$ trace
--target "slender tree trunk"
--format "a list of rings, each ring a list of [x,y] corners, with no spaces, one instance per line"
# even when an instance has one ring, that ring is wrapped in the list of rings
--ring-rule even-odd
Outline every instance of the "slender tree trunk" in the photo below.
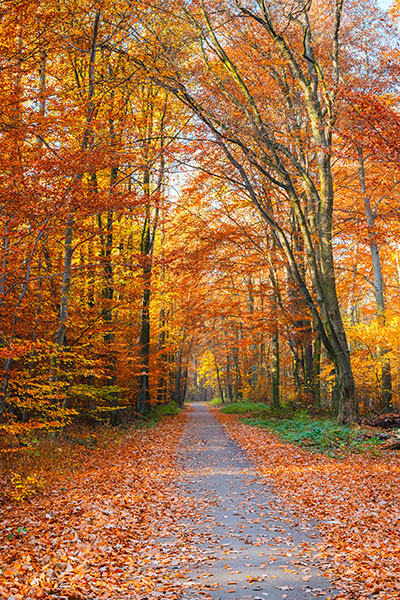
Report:
[[[144,256],[143,279],[143,294],[141,320],[140,349],[141,355],[141,372],[139,376],[139,392],[137,402],[137,412],[142,415],[147,413],[150,409],[150,391],[149,376],[150,354],[150,310],[151,288],[151,277],[152,271],[151,256],[146,252]]]
[[[257,343],[253,343],[250,347],[251,361],[249,383],[252,389],[255,390],[257,386],[258,378],[258,348]],[[253,283],[251,275],[249,275],[247,283],[248,289],[248,310],[250,318],[254,315],[254,302]]]
[[[214,353],[214,360],[216,372],[217,380],[218,387],[220,396],[223,405],[224,404],[225,404],[224,394],[220,376],[220,371],[217,359]]]
[[[373,269],[374,289],[377,311],[377,316],[381,326],[385,326],[385,304],[383,279],[379,249],[376,242],[375,217],[372,211],[370,200],[366,189],[365,164],[362,147],[358,147],[358,170],[360,190],[362,194],[369,236],[369,240]],[[390,360],[386,355],[386,351],[380,350],[381,378],[382,410],[389,413],[393,408],[392,399],[392,381]]]
[[[33,258],[40,240],[44,234],[44,230],[40,231],[26,260],[26,274],[22,284],[21,290],[14,309],[14,314],[10,336],[8,344],[10,351],[13,347],[14,343],[17,334],[18,314],[23,300],[28,290],[31,278],[32,264]],[[0,396],[0,423],[2,422],[8,391],[11,375],[11,369],[13,362],[12,356],[5,359],[5,369],[2,392]]]
[[[112,260],[113,236],[113,228],[114,214],[112,208],[107,212],[106,231],[105,236],[101,235],[101,252],[104,273],[102,295],[103,300],[102,317],[104,323],[107,329],[104,335],[104,341],[107,357],[107,361],[108,365],[107,386],[113,388],[117,385],[116,368],[116,359],[113,346],[115,336],[112,330],[113,317],[112,310],[112,304],[114,296],[113,271]],[[112,409],[109,416],[111,425],[115,425],[119,424],[120,416],[117,410],[113,410],[118,406],[119,398],[119,392],[113,389],[110,394],[111,404]],[[117,174],[116,169],[111,169],[110,185],[111,191],[115,182]],[[98,215],[100,230],[102,227],[101,216]]]
[[[303,390],[300,369],[300,365],[301,361],[300,360],[298,351],[297,344],[293,343],[293,341],[289,339],[289,346],[292,352],[293,358],[293,377],[296,393],[297,398],[301,400]],[[292,334],[289,330],[288,337]]]
[[[304,375],[304,396],[307,402],[311,404],[315,404],[315,388],[314,367],[313,354],[312,333],[309,321],[302,321],[303,341],[303,353]]]
[[[271,297],[272,334],[271,345],[272,352],[271,357],[271,404],[273,408],[280,408],[280,360],[279,337],[278,310],[278,302],[276,288],[276,281],[274,275],[271,270],[271,282],[272,286]]]
[[[229,402],[232,403],[234,402],[233,388],[231,374],[231,360],[229,352],[226,357],[227,380],[227,386]]]
[[[142,233],[140,250],[143,262],[143,296],[141,320],[140,348],[141,358],[141,372],[139,376],[139,391],[137,401],[137,411],[141,414],[145,414],[150,408],[151,399],[150,394],[150,343],[151,339],[150,322],[151,285],[153,261],[153,252],[160,212],[160,195],[163,189],[164,183],[165,158],[164,153],[164,120],[167,109],[167,98],[166,96],[160,123],[160,159],[158,180],[154,190],[155,205],[153,211],[151,205],[151,177],[150,166],[146,163],[143,180],[143,188],[146,199],[145,215]],[[146,134],[149,138],[146,143],[150,143],[153,134],[152,127],[152,118],[150,120],[150,124]],[[154,107],[150,103],[150,113],[152,117]]]
[[[71,273],[73,250],[72,242],[73,236],[74,217],[71,213],[68,217],[66,227],[64,241],[64,261],[59,313],[59,322],[57,332],[56,331],[55,343],[58,348],[63,347],[66,343],[66,325],[68,317],[68,311],[71,281]]]
[[[320,378],[321,366],[321,339],[319,334],[317,334],[314,344],[313,363],[314,378],[315,390],[315,405],[320,408],[321,405],[321,382]]]
[[[188,367],[186,367],[183,374],[183,385],[182,396],[181,405],[179,406],[183,407],[185,402],[186,398],[188,383]]]
[[[177,359],[176,370],[174,390],[173,396],[173,400],[181,407],[183,406],[182,391],[182,368],[183,348],[184,342],[182,341],[178,354]]]
[[[271,403],[274,408],[280,408],[280,366],[279,343],[279,333],[277,329],[273,334],[271,343],[272,345],[272,351],[271,374]]]
[[[243,396],[241,388],[242,388],[242,380],[240,367],[239,356],[239,331],[236,326],[235,331],[236,343],[234,347],[232,352],[233,356],[233,362],[235,369],[235,400],[239,402],[242,400]]]
[[[6,280],[9,248],[8,225],[8,221],[7,219],[4,226],[3,247],[2,274],[0,280],[0,308],[1,308],[5,298]],[[2,391],[0,395],[0,425],[3,420],[6,401],[9,379],[9,374],[7,377],[10,367],[8,362],[12,359],[4,359],[4,374],[5,372]],[[6,346],[6,341],[1,336],[0,341],[1,346]]]
[[[166,381],[165,380],[165,366],[167,361],[167,357],[164,351],[165,347],[165,310],[161,307],[159,315],[159,326],[158,349],[158,353],[160,357],[160,374],[158,378],[157,389],[157,402],[162,403],[165,396]]]
[[[55,340],[56,348],[60,349],[66,345],[66,326],[68,318],[69,301],[71,285],[71,277],[73,250],[73,234],[75,221],[73,213],[70,213],[67,218],[64,240],[64,262],[60,300],[59,319]],[[91,44],[89,66],[88,95],[88,104],[86,116],[86,121],[82,139],[81,148],[83,151],[89,148],[91,137],[91,126],[94,113],[95,75],[96,56],[98,45],[98,38],[100,19],[100,9],[95,14]],[[56,381],[57,360],[53,360],[52,371],[52,380]],[[75,178],[76,183],[82,179],[81,174]]]

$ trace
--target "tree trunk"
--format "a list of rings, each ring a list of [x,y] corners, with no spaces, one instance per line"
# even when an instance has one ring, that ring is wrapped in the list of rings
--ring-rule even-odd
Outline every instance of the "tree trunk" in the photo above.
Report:
[[[182,396],[180,407],[182,408],[184,405],[186,398],[188,383],[188,367],[186,367],[183,374],[183,388],[181,396]]]
[[[215,354],[214,355],[214,361],[216,370],[217,382],[219,390],[220,397],[223,405],[225,402],[223,388],[221,382],[219,365],[218,364]]]
[[[257,386],[258,380],[258,347],[257,343],[253,343],[250,347],[251,362],[250,371],[249,383],[252,389],[255,390]],[[250,319],[254,313],[254,302],[253,283],[251,275],[249,275],[247,280],[248,292],[248,310]]]
[[[314,344],[313,363],[314,378],[315,400],[315,404],[318,408],[321,406],[321,382],[320,378],[321,364],[321,339],[319,334],[317,334]]]
[[[173,396],[173,400],[177,403],[179,407],[183,407],[182,390],[182,369],[183,347],[183,341],[182,341],[177,358],[176,372],[175,379],[175,383]]]
[[[313,405],[315,402],[315,387],[314,368],[313,353],[312,334],[309,321],[303,321],[303,353],[304,375],[304,397],[307,403]]]
[[[68,317],[68,311],[71,281],[71,272],[73,251],[72,240],[73,238],[74,214],[68,215],[65,233],[64,242],[64,263],[62,281],[62,285],[60,297],[59,316],[59,321],[55,339],[55,344],[60,350],[66,343],[66,325]]]
[[[64,263],[60,299],[59,320],[55,340],[56,348],[59,350],[66,345],[66,326],[68,318],[69,299],[70,295],[73,248],[72,242],[75,219],[73,213],[69,213],[67,220],[64,241]],[[90,52],[88,88],[88,102],[85,127],[83,134],[81,146],[81,150],[88,150],[91,138],[91,126],[94,114],[95,74],[96,57],[98,45],[98,37],[101,11],[97,10],[94,21]],[[57,378],[57,357],[52,362],[52,374],[51,378],[54,382]],[[75,179],[76,183],[82,179],[82,175],[77,175]]]
[[[383,328],[385,324],[385,304],[383,279],[379,249],[376,242],[375,217],[372,211],[370,200],[366,189],[365,166],[362,147],[358,147],[358,171],[360,188],[363,199],[366,218],[368,227],[369,241],[373,268],[374,290],[375,295],[378,320]],[[393,410],[392,395],[392,381],[390,360],[386,355],[386,351],[380,350],[379,354],[381,365],[381,380],[382,412],[389,412]]]
[[[273,408],[280,408],[280,365],[279,342],[279,328],[277,316],[277,311],[278,305],[275,287],[275,278],[272,276],[271,310],[273,330],[271,344],[272,348],[271,365],[271,404]]]
[[[165,366],[167,362],[167,357],[165,353],[165,343],[166,339],[165,328],[165,310],[161,307],[159,314],[159,328],[158,347],[158,351],[160,358],[160,373],[158,378],[157,389],[157,402],[160,403],[164,402],[165,396],[166,383],[165,376]]]
[[[242,386],[242,381],[240,368],[239,355],[239,332],[237,328],[235,329],[236,343],[232,350],[233,356],[233,361],[235,369],[235,400],[238,402],[242,400],[243,396],[241,388]]]
[[[141,357],[141,371],[139,377],[139,392],[137,400],[137,412],[142,415],[146,414],[150,409],[150,396],[149,375],[150,353],[150,310],[151,288],[151,278],[152,270],[151,257],[147,252],[144,256],[143,279],[143,294],[141,320],[140,349]]]
[[[114,351],[112,347],[114,340],[114,333],[112,329],[113,316],[112,311],[112,303],[114,296],[112,257],[113,239],[113,226],[114,214],[112,209],[107,212],[107,217],[105,237],[101,235],[101,253],[103,264],[103,270],[104,274],[103,278],[102,299],[103,297],[102,316],[103,322],[107,329],[104,335],[104,341],[108,373],[106,378],[107,386],[113,388],[117,385],[116,368],[116,359]],[[118,425],[120,421],[119,411],[113,410],[118,406],[119,400],[119,393],[113,389],[110,395],[110,404],[112,409],[109,415],[110,425]],[[117,173],[115,168],[111,168],[110,187],[111,193],[116,179]],[[102,227],[101,216],[98,215],[100,230]]]
[[[227,386],[229,401],[232,404],[234,400],[233,389],[231,374],[231,363],[230,354],[228,353],[226,357],[227,380]]]

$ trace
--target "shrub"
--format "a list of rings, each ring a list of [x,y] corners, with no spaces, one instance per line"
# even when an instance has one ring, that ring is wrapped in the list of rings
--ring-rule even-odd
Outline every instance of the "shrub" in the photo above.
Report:
[[[172,416],[176,415],[180,412],[180,408],[176,402],[172,401],[172,402],[168,404],[164,404],[156,405],[151,411],[157,417],[168,416]]]
[[[289,406],[282,406],[278,409],[275,409],[269,405],[260,402],[256,403],[248,401],[242,401],[244,402],[235,403],[226,405],[221,408],[221,412],[228,414],[253,415],[263,416],[280,417],[288,414],[291,410]]]
[[[216,397],[211,400],[210,400],[208,404],[212,406],[218,406],[222,404],[222,402],[221,398],[217,397]]]

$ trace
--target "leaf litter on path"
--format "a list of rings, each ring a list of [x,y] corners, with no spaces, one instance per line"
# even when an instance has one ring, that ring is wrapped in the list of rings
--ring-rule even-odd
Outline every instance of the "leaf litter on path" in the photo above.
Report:
[[[279,497],[281,505],[288,509],[300,520],[316,521],[323,537],[322,558],[334,574],[334,582],[345,591],[336,599],[379,600],[395,600],[400,598],[400,493],[399,488],[400,458],[398,454],[388,453],[378,456],[369,454],[348,456],[340,459],[312,453],[300,447],[281,442],[277,437],[262,429],[241,423],[236,416],[224,414],[215,409],[214,414],[225,427],[226,433],[240,445],[257,468],[264,483],[272,487]]]

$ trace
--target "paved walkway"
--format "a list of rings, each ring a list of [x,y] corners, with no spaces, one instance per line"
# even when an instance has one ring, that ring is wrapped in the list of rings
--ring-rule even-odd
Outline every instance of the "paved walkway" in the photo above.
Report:
[[[192,566],[188,576],[191,581],[182,600],[209,598],[216,600],[295,600],[336,597],[329,582],[316,567],[314,546],[319,540],[314,530],[301,528],[290,524],[290,519],[276,513],[269,505],[278,500],[267,487],[260,484],[256,473],[243,451],[236,443],[227,437],[222,426],[217,422],[205,404],[194,404],[190,416],[182,442],[182,479],[179,485],[182,492],[198,501],[199,511],[185,524],[191,531],[197,545],[205,554],[204,562],[199,566]]]

